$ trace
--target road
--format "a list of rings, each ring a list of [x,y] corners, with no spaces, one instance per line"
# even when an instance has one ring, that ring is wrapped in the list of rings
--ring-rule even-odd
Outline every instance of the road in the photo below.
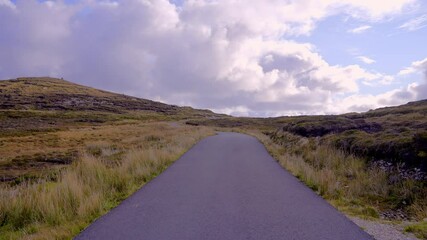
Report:
[[[80,234],[75,239],[104,239],[192,240],[217,239],[227,240],[252,239],[290,239],[321,240],[332,239],[359,240],[372,238],[288,172],[282,169],[256,138],[236,133],[221,133],[199,142],[164,172],[110,212],[96,221]]]

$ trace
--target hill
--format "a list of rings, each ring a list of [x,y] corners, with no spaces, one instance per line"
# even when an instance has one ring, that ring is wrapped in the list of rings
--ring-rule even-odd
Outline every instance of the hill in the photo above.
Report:
[[[199,140],[218,131],[238,131],[254,135],[262,142],[277,162],[340,210],[353,215],[372,218],[421,221],[427,217],[426,159],[427,153],[427,100],[409,103],[402,106],[383,108],[361,113],[321,116],[294,116],[271,118],[240,118],[217,114],[209,111],[171,105],[96,89],[53,78],[19,78],[0,81],[0,235],[7,239],[29,238],[40,239],[59,239],[72,237],[95,219],[109,210],[160,173]],[[423,224],[406,230],[427,234]]]
[[[141,132],[141,126],[146,126],[150,123],[169,122],[178,122],[182,120],[225,117],[207,110],[194,109],[190,107],[181,107],[105,91],[76,84],[60,79],[44,77],[40,78],[29,77],[0,81],[0,182],[20,182],[26,179],[37,178],[41,175],[49,174],[58,167],[67,166],[78,158],[79,152],[91,145],[100,141],[105,145],[123,149],[129,148],[136,144],[126,143],[128,138],[139,138],[137,134]]]
[[[399,106],[382,108],[362,113],[350,113],[338,115],[294,116],[271,118],[229,118],[188,120],[187,124],[229,127],[251,128],[262,129],[266,132],[278,143],[290,140],[284,136],[292,135],[297,137],[315,140],[324,145],[331,145],[336,148],[363,158],[370,162],[382,161],[406,168],[414,168],[427,172],[427,100],[422,100]]]
[[[427,172],[427,100],[422,100],[395,107],[390,107],[373,110],[363,113],[352,113],[335,116],[308,116],[278,119],[278,122],[282,124],[281,128],[274,134],[277,138],[282,132],[287,132],[304,137],[315,137],[327,144],[331,144],[337,148],[364,158],[370,161],[385,161],[405,167],[417,168]]]
[[[66,126],[75,125],[87,125],[127,119],[142,120],[151,120],[205,118],[217,117],[222,115],[216,114],[209,110],[200,110],[189,107],[181,107],[115,93],[105,91],[76,84],[60,79],[44,77],[42,78],[35,78],[31,77],[0,81],[0,136],[5,135],[10,135],[23,134],[36,131],[53,130]]]
[[[105,91],[76,84],[60,79],[44,77],[45,78],[20,78],[0,81],[0,109],[29,110],[62,110],[85,111],[100,111],[118,113],[122,113],[128,111],[150,111],[168,114],[177,114],[181,111],[186,110],[190,110],[192,114],[213,115],[215,114],[208,110],[197,110],[186,107],[180,107],[176,106],[130,96]]]

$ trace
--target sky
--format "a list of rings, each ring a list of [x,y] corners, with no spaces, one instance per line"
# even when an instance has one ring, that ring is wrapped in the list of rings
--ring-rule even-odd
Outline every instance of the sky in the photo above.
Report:
[[[310,114],[336,114],[350,112],[361,112],[380,107],[398,105],[427,98],[427,2],[422,0],[177,0],[60,0],[56,1],[34,0],[0,0],[0,79],[9,79],[26,76],[48,76],[62,78],[77,83],[102,89],[177,105],[190,106],[238,116],[254,116],[259,117]]]

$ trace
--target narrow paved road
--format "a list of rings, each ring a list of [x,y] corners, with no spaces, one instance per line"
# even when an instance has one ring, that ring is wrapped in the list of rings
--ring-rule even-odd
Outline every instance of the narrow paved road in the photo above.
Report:
[[[221,133],[218,135],[209,137],[201,141],[164,172],[106,215],[99,219],[79,235],[75,239],[118,239],[181,240],[205,240],[274,239],[323,240],[330,239],[357,240],[372,238],[290,174],[282,169],[255,138],[246,135],[234,133]]]

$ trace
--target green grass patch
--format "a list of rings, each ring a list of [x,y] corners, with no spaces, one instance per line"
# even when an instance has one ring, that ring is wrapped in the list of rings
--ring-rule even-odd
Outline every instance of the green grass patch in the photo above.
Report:
[[[409,232],[413,233],[419,238],[423,239],[427,239],[427,221],[423,221],[423,222],[407,226],[404,230],[405,232]]]

